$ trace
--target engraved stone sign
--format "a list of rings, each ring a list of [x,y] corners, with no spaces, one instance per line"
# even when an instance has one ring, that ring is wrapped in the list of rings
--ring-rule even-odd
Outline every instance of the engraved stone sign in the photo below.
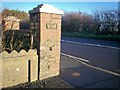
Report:
[[[57,28],[57,24],[53,22],[48,23],[46,24],[46,28],[49,29],[56,30]]]

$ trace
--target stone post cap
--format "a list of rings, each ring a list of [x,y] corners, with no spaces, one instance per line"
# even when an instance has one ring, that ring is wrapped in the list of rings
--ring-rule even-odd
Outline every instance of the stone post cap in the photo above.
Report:
[[[16,21],[20,22],[20,19],[18,19],[13,16],[8,16],[3,19],[6,21]]]
[[[46,4],[42,4],[38,5],[35,9],[34,7],[32,11],[31,9],[29,12],[29,14],[41,12],[49,13],[58,14],[63,14],[65,13],[61,10],[52,5]]]

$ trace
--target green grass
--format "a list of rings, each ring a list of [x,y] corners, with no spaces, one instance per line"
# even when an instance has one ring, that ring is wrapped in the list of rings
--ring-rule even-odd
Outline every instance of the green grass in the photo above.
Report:
[[[120,35],[98,35],[86,33],[82,33],[74,32],[68,32],[70,33],[66,32],[62,32],[62,36],[73,37],[87,38],[97,39],[106,40],[120,41]]]

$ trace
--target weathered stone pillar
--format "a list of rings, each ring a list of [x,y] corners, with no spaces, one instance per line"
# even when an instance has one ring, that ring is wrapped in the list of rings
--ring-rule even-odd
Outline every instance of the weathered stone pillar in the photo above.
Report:
[[[54,7],[54,6],[46,4],[42,4],[40,5],[39,5],[35,8],[33,10],[29,11],[31,23],[31,25],[30,27],[33,32],[36,31],[38,40],[39,40],[39,46],[40,48],[38,49],[39,53],[38,51],[39,57],[39,69],[38,74],[39,72],[39,78],[40,80],[48,78],[54,76],[59,75],[60,63],[60,48],[61,32],[61,16],[63,13],[63,11],[59,10],[60,9]]]
[[[9,30],[19,30],[20,24],[20,19],[18,19],[13,16],[8,16],[4,18],[2,22],[2,28],[4,31]]]

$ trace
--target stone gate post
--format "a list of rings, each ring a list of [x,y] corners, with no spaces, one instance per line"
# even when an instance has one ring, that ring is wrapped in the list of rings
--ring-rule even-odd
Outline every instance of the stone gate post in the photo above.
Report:
[[[40,4],[42,5],[38,5],[35,9],[34,7],[33,10],[29,11],[31,24],[30,25],[30,29],[34,32],[35,30],[37,34],[36,37],[38,39],[39,43],[38,56],[39,54],[39,61],[38,65],[39,65],[38,75],[38,79],[41,80],[51,77],[59,75],[60,65],[60,48],[61,32],[61,16],[63,13],[64,12],[55,7],[51,5],[45,4]]]
[[[20,19],[15,18],[17,17],[12,16],[8,16],[4,18],[2,22],[2,29],[3,31],[10,30],[19,30],[20,28]]]

